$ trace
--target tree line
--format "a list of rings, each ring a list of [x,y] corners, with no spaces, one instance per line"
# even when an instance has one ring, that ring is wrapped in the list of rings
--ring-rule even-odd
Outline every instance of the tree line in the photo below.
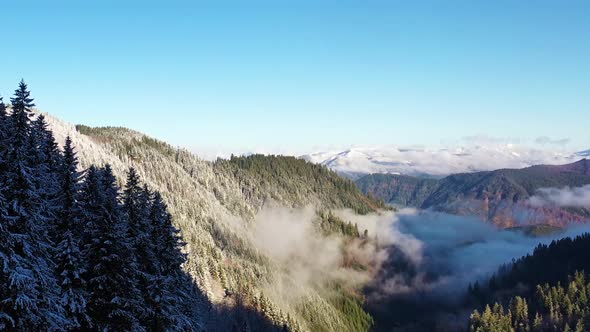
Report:
[[[474,311],[470,318],[470,332],[497,332],[501,331],[512,332],[539,332],[550,331],[581,332],[586,331],[584,327],[590,325],[590,312],[589,308],[590,290],[590,283],[586,282],[587,276],[582,272],[576,272],[565,288],[559,283],[551,287],[547,283],[536,287],[534,296],[528,299],[518,296],[512,298],[506,311],[500,303],[496,302],[493,306],[487,305],[482,313]]]
[[[590,249],[590,233],[585,233],[573,238],[569,237],[552,241],[549,245],[539,244],[533,252],[501,267],[486,283],[469,285],[468,290],[467,302],[480,307],[485,306],[481,312],[476,310],[470,317],[470,331],[478,332],[495,331],[530,331],[534,332],[547,331],[585,331],[585,327],[590,327],[590,285],[587,281],[588,277],[581,271],[590,271],[590,261],[587,256]],[[509,305],[506,309],[502,305]]]
[[[590,261],[587,256],[590,249],[590,233],[584,233],[573,238],[569,237],[553,241],[549,244],[540,244],[533,250],[532,254],[528,254],[507,264],[501,266],[495,274],[491,276],[487,282],[483,283],[476,282],[468,287],[468,302],[477,305],[483,305],[497,300],[504,301],[503,294],[513,294],[515,290],[519,290],[519,296],[532,296],[536,285],[548,283],[554,285],[559,282],[564,283],[568,282],[568,276],[574,275],[576,271],[590,271]]]
[[[180,268],[187,258],[182,250],[184,245],[160,194],[143,185],[135,169],[129,169],[125,189],[120,189],[110,166],[93,166],[83,171],[79,171],[78,160],[72,140],[68,136],[62,150],[58,145],[42,114],[37,116],[33,113],[34,102],[26,85],[22,80],[7,106],[0,97],[0,331],[162,331],[166,330],[189,331],[197,329],[193,302],[195,289],[189,277]]]

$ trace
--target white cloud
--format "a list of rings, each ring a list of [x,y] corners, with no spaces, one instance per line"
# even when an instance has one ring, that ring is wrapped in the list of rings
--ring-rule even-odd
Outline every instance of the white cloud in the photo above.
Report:
[[[539,189],[537,193],[529,199],[530,204],[536,206],[553,205],[565,207],[583,207],[590,208],[590,185],[586,185],[586,186],[570,188],[571,187],[557,188],[545,188]]]
[[[419,176],[423,175],[444,176],[455,173],[493,170],[503,168],[521,168],[541,164],[565,164],[574,162],[582,158],[577,153],[552,149],[540,148],[532,148],[524,145],[491,143],[487,145],[468,145],[450,148],[406,148],[386,145],[376,146],[355,146],[347,150],[341,151],[316,153],[304,156],[307,160],[317,163],[321,163],[343,174],[347,174],[353,177],[360,174],[381,173],[401,174]]]
[[[540,136],[535,139],[535,143],[542,145],[555,145],[562,146],[567,145],[571,141],[569,138],[553,139],[547,136]]]

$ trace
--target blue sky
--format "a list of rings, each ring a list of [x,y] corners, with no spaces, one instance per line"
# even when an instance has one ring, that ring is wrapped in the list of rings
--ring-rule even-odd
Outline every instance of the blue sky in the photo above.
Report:
[[[28,83],[40,109],[73,123],[128,126],[172,143],[203,151],[243,151],[260,149],[304,152],[322,147],[361,144],[434,145],[471,136],[532,141],[543,135],[555,140],[568,139],[566,149],[590,148],[590,131],[588,122],[590,95],[590,1],[262,1],[158,2],[68,2],[60,1],[3,1],[2,6],[2,39],[0,93],[6,100],[22,76]]]

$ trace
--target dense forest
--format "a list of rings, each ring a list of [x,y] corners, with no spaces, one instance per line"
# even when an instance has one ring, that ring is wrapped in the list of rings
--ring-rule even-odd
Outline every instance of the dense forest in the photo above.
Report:
[[[142,184],[135,170],[130,168],[123,192],[118,186],[110,166],[91,167],[83,172],[79,171],[77,158],[72,141],[68,138],[63,149],[59,148],[42,115],[34,116],[32,110],[34,104],[25,83],[21,82],[8,107],[0,100],[0,331],[60,331],[64,330],[133,331],[196,330],[192,301],[196,298],[193,283],[180,267],[186,259],[180,238],[161,195]]]
[[[333,208],[349,208],[360,214],[366,214],[381,209],[391,209],[382,200],[378,200],[369,195],[363,195],[358,189],[353,181],[339,176],[337,173],[321,165],[310,163],[302,159],[288,156],[260,155],[252,155],[248,156],[232,156],[229,160],[223,159],[217,159],[216,166],[232,173],[237,177],[242,185],[243,190],[247,192],[247,197],[258,193],[273,192],[267,187],[284,188],[284,192],[278,192],[269,199],[296,201],[306,201],[308,197],[315,197],[317,201],[308,203],[315,203]]]
[[[590,234],[587,233],[573,238],[569,237],[554,241],[548,245],[540,244],[532,253],[499,268],[498,272],[484,285],[476,283],[468,287],[468,303],[474,303],[483,308],[481,312],[477,310],[472,314],[470,322],[470,331],[577,331],[586,331],[585,327],[590,326],[590,314],[588,298],[590,298],[590,285],[587,281],[588,277],[583,271],[590,271],[590,262],[587,257],[590,246]]]
[[[482,304],[498,300],[506,300],[502,295],[516,292],[522,296],[529,296],[533,295],[536,285],[564,283],[568,282],[568,276],[574,275],[575,271],[590,271],[590,261],[587,254],[590,250],[590,234],[586,233],[572,238],[568,237],[553,241],[549,244],[539,244],[532,253],[515,260],[508,264],[499,267],[498,271],[485,283],[481,285],[477,283],[469,286],[468,291],[471,301]]]
[[[69,136],[60,147],[45,117],[32,111],[34,104],[26,85],[22,81],[8,106],[0,100],[0,324],[0,330],[15,331],[60,330],[83,331],[228,331],[290,330],[297,331],[365,331],[377,328],[361,290],[332,279],[301,285],[283,276],[288,266],[276,265],[248,242],[220,211],[222,206],[235,215],[243,215],[246,226],[260,208],[272,201],[294,208],[314,205],[318,234],[342,237],[344,245],[354,242],[364,247],[373,239],[364,229],[337,214],[336,210],[347,209],[362,215],[390,208],[371,196],[362,194],[352,182],[323,167],[290,157],[253,155],[206,163],[164,143],[122,128],[99,129],[79,126],[78,130],[113,148],[121,159],[129,158],[134,163],[85,162],[81,168],[79,155],[89,151],[77,150]],[[441,302],[396,298],[397,322],[431,311],[424,321],[437,320],[433,314],[478,308],[464,326],[475,331],[546,331],[561,330],[582,331],[588,326],[588,277],[581,272],[590,270],[586,254],[590,246],[590,234],[538,246],[533,253],[504,266],[488,281],[471,285],[460,308]],[[280,282],[297,289],[303,295],[285,303],[269,286]],[[355,272],[367,269],[345,255],[341,266]],[[396,261],[393,248],[389,254],[393,268],[413,273],[403,260]],[[182,227],[184,243],[173,221]],[[155,157],[163,159],[153,163],[142,162]],[[393,311],[386,310],[377,314],[391,315]],[[414,307],[429,302],[430,307]]]
[[[23,256],[31,271],[27,277],[39,282],[26,297],[34,306],[29,323],[22,323],[27,312],[20,309],[16,285],[6,282],[3,298],[15,298],[2,304],[2,330],[140,330],[267,331],[281,330],[346,331],[368,330],[373,323],[371,317],[364,309],[364,299],[357,291],[338,282],[294,284],[301,296],[286,303],[274,293],[274,285],[285,280],[285,268],[277,265],[257,250],[248,237],[249,230],[232,221],[239,217],[248,228],[258,211],[272,200],[282,206],[297,208],[314,206],[318,235],[343,237],[344,241],[367,240],[366,233],[355,224],[336,215],[334,210],[347,209],[360,213],[377,212],[384,204],[360,193],[353,183],[320,166],[284,156],[254,156],[206,162],[187,152],[128,129],[119,127],[97,128],[64,125],[61,121],[36,111],[26,85],[22,83],[8,106],[2,103],[2,181],[14,183],[14,187],[3,185],[2,194],[6,201],[6,221],[18,214],[26,227],[11,221],[2,224],[7,249],[0,251],[8,262],[14,254]],[[19,234],[27,234],[34,249],[15,250],[11,239],[23,237]],[[164,230],[152,225],[157,206],[170,229]],[[6,263],[5,278],[21,268]],[[23,208],[8,209],[16,199]],[[151,239],[168,235],[162,244]],[[349,260],[345,268],[358,268]],[[37,274],[36,267],[43,267],[43,275]],[[239,164],[240,159],[256,161]],[[23,191],[27,197],[14,196]]]
[[[73,135],[87,147],[79,152],[86,163],[111,163],[120,176],[130,164],[135,166],[147,183],[159,190],[166,199],[175,221],[188,245],[188,260],[184,270],[192,275],[198,286],[216,309],[225,306],[233,308],[237,302],[260,314],[278,326],[286,325],[293,331],[365,331],[372,325],[372,320],[365,310],[364,299],[359,289],[344,286],[330,278],[330,282],[302,283],[290,276],[291,264],[278,264],[256,248],[249,238],[259,212],[268,207],[295,209],[314,208],[309,220],[317,226],[312,237],[339,238],[345,244],[366,242],[365,229],[338,213],[341,209],[372,214],[380,213],[379,205],[389,210],[384,204],[361,193],[351,181],[340,177],[325,167],[288,156],[268,156],[256,155],[221,159],[211,162],[202,160],[193,154],[129,129],[118,127],[93,128],[77,124]],[[208,306],[200,307],[206,330],[225,325],[227,318],[213,319]],[[343,269],[362,269],[343,252]],[[286,290],[298,292],[297,298],[286,298],[280,294]],[[60,132],[72,132],[65,127]],[[228,327],[216,329],[226,332]]]
[[[590,311],[588,307],[590,296],[590,283],[586,282],[587,276],[582,272],[576,272],[564,288],[559,282],[556,286],[551,286],[547,283],[536,287],[534,296],[525,298],[518,296],[512,297],[506,310],[501,303],[496,302],[493,306],[487,305],[481,314],[477,309],[471,316],[469,331],[474,332],[492,332],[496,331],[533,332],[553,331],[576,332],[583,332],[590,322]]]

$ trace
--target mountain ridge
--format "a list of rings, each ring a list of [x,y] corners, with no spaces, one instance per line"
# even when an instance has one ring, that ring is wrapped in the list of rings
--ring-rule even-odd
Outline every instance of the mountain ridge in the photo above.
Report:
[[[364,175],[378,173],[440,178],[449,175],[458,173],[494,170],[504,168],[520,168],[542,164],[563,164],[573,162],[588,155],[588,151],[571,152],[505,144],[507,145],[481,145],[450,148],[431,149],[425,148],[402,148],[394,146],[361,146],[349,148],[343,151],[327,152],[319,152],[301,156],[303,159],[324,165],[345,176],[356,179]]]
[[[590,160],[585,158],[573,163],[562,165],[538,165],[520,169],[500,169],[492,171],[453,174],[441,179],[422,179],[398,175],[376,174],[366,176],[355,181],[361,190],[394,205],[405,205],[463,215],[473,215],[502,227],[513,227],[525,224],[537,224],[544,223],[556,226],[563,226],[569,223],[583,222],[590,217],[590,211],[586,208],[575,208],[548,206],[534,206],[527,201],[540,189],[547,188],[577,187],[590,184]]]
[[[285,273],[283,267],[257,248],[253,241],[252,229],[257,214],[266,206],[278,205],[287,208],[300,208],[315,204],[317,211],[347,208],[364,213],[373,212],[384,206],[359,192],[354,183],[323,167],[300,160],[296,163],[283,162],[287,157],[273,157],[253,156],[213,162],[204,161],[183,149],[176,149],[168,144],[151,138],[136,131],[120,127],[93,128],[86,126],[74,126],[47,115],[47,120],[60,144],[70,135],[76,145],[82,170],[93,164],[99,165],[110,164],[118,180],[122,182],[129,166],[133,166],[148,186],[161,192],[187,245],[188,261],[184,266],[205,296],[198,311],[202,313],[201,325],[207,330],[232,330],[232,324],[245,319],[239,317],[220,322],[214,312],[234,307],[239,303],[265,317],[278,326],[287,326],[292,331],[325,330],[339,329],[343,331],[366,330],[371,323],[371,318],[362,310],[362,300],[352,293],[344,290],[331,291],[309,284],[302,284]],[[285,301],[275,287],[278,281],[299,290],[298,302]],[[329,217],[326,222],[335,222],[338,227],[327,228],[350,230],[350,222]],[[295,186],[279,181],[282,173],[288,174],[298,182]],[[249,171],[248,166],[240,165],[252,161],[265,167]],[[346,312],[357,312],[353,316]]]

